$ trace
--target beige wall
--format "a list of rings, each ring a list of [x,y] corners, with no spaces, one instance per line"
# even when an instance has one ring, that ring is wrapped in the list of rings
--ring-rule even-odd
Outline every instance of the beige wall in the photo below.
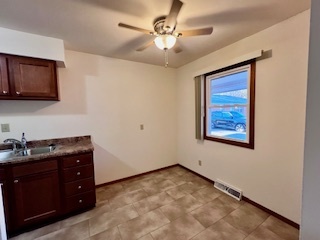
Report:
[[[302,184],[302,172],[306,94],[309,28],[310,11],[306,11],[277,25],[251,36],[178,69],[177,105],[178,113],[178,162],[183,165],[213,180],[220,179],[243,190],[245,196],[274,211],[298,223],[300,222],[300,212]],[[200,70],[227,62],[258,49],[272,50],[272,57],[257,62],[256,85],[255,146],[254,150],[247,149],[210,141],[197,142],[194,136],[194,82],[192,77]],[[198,160],[202,160],[202,166],[198,166]]]
[[[175,70],[161,67],[108,58],[71,51],[66,51],[66,60],[68,64],[67,69],[59,69],[59,77],[61,98],[61,102],[29,101],[0,101],[0,123],[10,123],[11,133],[0,133],[0,142],[9,137],[20,138],[24,131],[28,140],[76,136],[88,134],[92,136],[95,148],[94,156],[96,179],[96,184],[102,183],[171,165],[176,163],[176,105]],[[139,124],[144,124],[145,129],[141,132]]]
[[[66,51],[67,69],[59,69],[61,102],[29,101],[0,101],[0,123],[10,123],[11,133],[0,133],[0,142],[9,137],[19,138],[24,131],[28,140],[76,136],[88,134],[92,136],[95,148],[96,183],[99,184],[174,164],[178,162],[187,167],[213,180],[219,178],[243,190],[245,196],[296,222],[300,223],[300,214],[305,113],[309,22],[310,13],[308,11],[211,54],[176,70],[71,51]],[[203,69],[220,65],[258,49],[272,50],[272,57],[257,62],[256,93],[256,120],[255,149],[251,150],[209,141],[197,142],[194,137],[194,85],[193,76]],[[145,125],[145,130],[139,130],[140,123]],[[202,168],[197,165],[197,160],[202,160]]]

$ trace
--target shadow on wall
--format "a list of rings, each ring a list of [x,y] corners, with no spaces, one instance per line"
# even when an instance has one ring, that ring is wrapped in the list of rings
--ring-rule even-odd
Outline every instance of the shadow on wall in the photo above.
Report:
[[[129,166],[124,162],[116,156],[109,152],[101,146],[93,142],[94,148],[94,157],[95,179],[95,184],[97,185],[117,180],[138,174],[140,174],[135,169]]]
[[[0,115],[8,115],[12,116],[19,115],[23,115],[25,114],[30,115],[30,113],[34,113],[39,111],[40,110],[48,108],[52,105],[56,104],[58,102],[56,101],[39,101],[19,100],[0,100]]]

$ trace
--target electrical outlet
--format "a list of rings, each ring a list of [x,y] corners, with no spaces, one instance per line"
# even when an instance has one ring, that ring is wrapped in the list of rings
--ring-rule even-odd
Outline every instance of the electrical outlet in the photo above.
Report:
[[[6,124],[1,124],[1,132],[10,132],[10,126],[7,122]]]
[[[199,166],[202,166],[202,162],[203,161],[199,160],[198,161]]]
[[[140,124],[140,130],[144,130],[144,125],[142,124]]]

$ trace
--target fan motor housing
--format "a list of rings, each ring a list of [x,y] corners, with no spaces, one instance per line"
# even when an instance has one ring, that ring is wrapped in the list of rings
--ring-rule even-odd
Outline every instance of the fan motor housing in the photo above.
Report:
[[[166,31],[164,24],[165,24],[165,21],[167,16],[163,15],[165,16],[161,16],[155,19],[153,24],[154,26],[155,33],[156,32],[160,35],[167,34],[169,33],[167,29]],[[171,31],[169,32],[171,33],[175,30],[175,26],[174,29]]]

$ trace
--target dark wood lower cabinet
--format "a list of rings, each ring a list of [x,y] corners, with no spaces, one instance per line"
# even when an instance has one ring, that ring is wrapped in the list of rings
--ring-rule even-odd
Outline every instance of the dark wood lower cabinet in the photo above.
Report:
[[[93,159],[93,152],[82,154],[27,162],[23,163],[11,164],[4,167],[0,167],[0,182],[5,184],[3,194],[4,198],[7,228],[9,235],[10,235],[51,222],[76,213],[82,211],[95,207],[96,200],[95,189]]]
[[[92,153],[88,154],[84,154],[64,157],[61,161],[61,171],[62,175],[61,182],[62,194],[63,202],[65,203],[62,209],[63,213],[66,214],[78,211],[82,209],[90,208],[94,206],[96,201],[95,189],[94,174],[93,157]]]
[[[27,176],[23,176],[19,178],[14,180],[14,193],[15,197],[14,202],[16,209],[16,215],[15,219],[16,227],[18,228],[41,222],[50,218],[58,216],[60,214],[59,185],[58,172],[56,169],[55,171],[47,172],[34,175]]]

